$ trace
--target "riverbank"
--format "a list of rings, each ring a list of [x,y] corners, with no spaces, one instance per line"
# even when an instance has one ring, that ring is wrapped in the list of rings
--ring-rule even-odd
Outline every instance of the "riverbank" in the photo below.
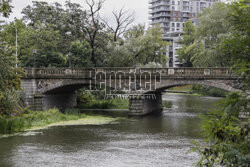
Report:
[[[170,93],[183,93],[193,95],[205,96],[218,97],[226,97],[227,92],[221,89],[210,87],[199,85],[186,85],[182,86],[178,86],[171,88],[165,92]]]
[[[0,119],[0,135],[3,134],[10,134],[27,131],[47,128],[52,126],[79,125],[88,125],[92,124],[93,125],[108,124],[117,121],[122,118],[108,116],[94,115],[88,115],[81,113],[78,112],[78,110],[69,110],[68,112],[64,113],[59,112],[56,108],[51,110],[44,111],[42,112],[38,112],[30,111],[27,113],[17,116],[9,118],[8,118],[1,116]]]

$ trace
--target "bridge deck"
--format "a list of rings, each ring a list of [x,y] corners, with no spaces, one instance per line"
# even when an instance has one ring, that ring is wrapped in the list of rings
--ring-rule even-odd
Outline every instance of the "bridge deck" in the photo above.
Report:
[[[24,78],[35,78],[48,79],[53,78],[51,79],[62,78],[60,79],[75,78],[84,79],[93,78],[96,74],[103,75],[101,74],[107,75],[112,78],[119,77],[120,75],[129,76],[132,74],[135,75],[144,75],[142,76],[151,75],[156,75],[162,78],[207,78],[216,79],[227,78],[234,79],[239,78],[234,71],[231,70],[231,68],[25,68],[25,74]]]

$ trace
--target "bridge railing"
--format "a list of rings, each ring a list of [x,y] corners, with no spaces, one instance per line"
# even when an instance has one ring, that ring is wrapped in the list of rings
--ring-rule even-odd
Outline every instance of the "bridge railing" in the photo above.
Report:
[[[139,75],[143,72],[154,73],[159,73],[162,78],[236,78],[238,77],[234,71],[233,71],[229,68],[25,68],[26,78],[92,78],[96,73],[101,72],[107,74],[112,72],[115,73],[121,72],[126,73],[136,73],[134,74]]]

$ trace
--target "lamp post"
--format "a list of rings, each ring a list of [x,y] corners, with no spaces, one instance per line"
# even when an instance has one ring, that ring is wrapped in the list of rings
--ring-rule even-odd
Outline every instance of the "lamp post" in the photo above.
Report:
[[[71,58],[72,54],[69,50],[68,54],[69,66],[70,69],[71,67]]]
[[[158,57],[159,54],[159,51],[155,51],[155,57],[154,57],[154,61],[156,61],[156,57]],[[155,63],[157,63],[155,62]]]
[[[135,48],[133,48],[134,60],[135,61],[135,55],[137,49]],[[135,62],[134,63],[134,68],[136,68],[136,62]]]
[[[18,46],[18,31],[15,25],[14,28],[12,25],[11,27],[15,29],[15,46],[16,54],[15,52],[16,60],[16,69],[17,67],[17,61],[18,59],[17,54],[18,50],[17,52]]]
[[[33,67],[36,68],[36,59],[37,49],[33,49]]]
[[[17,32],[18,34],[17,29],[15,26],[16,34],[16,69],[17,67],[17,59],[18,61],[17,53],[18,39],[18,37]]]

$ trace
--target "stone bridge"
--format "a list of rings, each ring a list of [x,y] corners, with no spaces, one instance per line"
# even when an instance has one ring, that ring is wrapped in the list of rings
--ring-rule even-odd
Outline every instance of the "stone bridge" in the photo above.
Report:
[[[228,91],[242,91],[237,89],[240,78],[228,68],[81,68],[77,69],[61,68],[25,68],[25,75],[22,79],[22,85],[25,103],[30,109],[37,110],[44,110],[56,107],[60,109],[71,108],[77,106],[76,97],[76,90],[85,87],[90,91],[104,91],[106,95],[106,98],[130,98],[130,115],[145,115],[152,112],[160,112],[162,109],[162,103],[161,92],[169,88],[176,86],[194,84],[199,84],[219,88]]]

